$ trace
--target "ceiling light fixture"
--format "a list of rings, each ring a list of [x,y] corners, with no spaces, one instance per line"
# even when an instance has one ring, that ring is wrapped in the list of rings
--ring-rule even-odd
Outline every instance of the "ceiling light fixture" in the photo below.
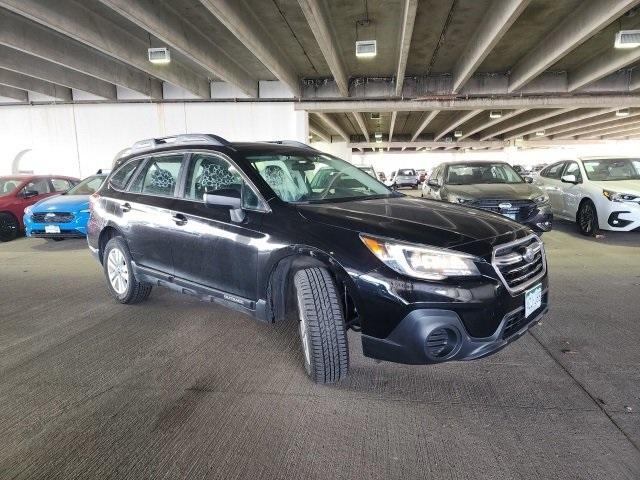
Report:
[[[616,117],[625,117],[630,115],[630,110],[629,108],[625,108],[616,111]]]
[[[503,115],[502,110],[492,110],[491,112],[490,110],[489,117],[491,119],[495,119],[502,118]]]
[[[541,137],[545,136],[545,130],[539,130],[541,131],[536,131],[535,134],[537,137]]]
[[[617,33],[615,38],[614,47],[618,49],[630,49],[640,47],[640,30],[622,30]]]
[[[454,137],[457,138],[459,138],[463,136],[463,131],[461,130],[456,130],[454,133]]]
[[[165,64],[170,63],[171,60],[170,56],[170,52],[168,48],[164,47],[158,48],[148,48],[148,58],[151,63],[158,64]]]
[[[364,40],[362,41],[356,41],[356,50],[355,48],[356,57],[363,58],[368,58],[375,57],[377,53],[377,44],[376,40]]]

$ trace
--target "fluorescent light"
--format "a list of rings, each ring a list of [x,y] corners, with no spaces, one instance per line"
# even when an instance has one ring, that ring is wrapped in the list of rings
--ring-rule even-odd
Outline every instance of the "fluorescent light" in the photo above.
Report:
[[[624,117],[629,116],[630,112],[630,110],[629,108],[625,108],[616,111],[616,116],[619,117]]]
[[[640,30],[622,30],[617,33],[615,38],[614,47],[618,49],[631,49],[636,48],[640,46]]]
[[[164,47],[158,48],[148,48],[148,58],[151,63],[158,64],[166,64],[171,61],[170,56],[170,52],[168,48]]]
[[[502,117],[503,115],[502,110],[492,110],[491,112],[490,110],[489,118],[492,119],[497,119]]]
[[[375,138],[377,139],[381,139],[382,137],[382,133],[380,132],[376,132],[375,134]]]
[[[463,136],[463,131],[461,130],[456,130],[454,133],[454,137],[459,138]]]
[[[543,130],[539,130],[541,131],[536,131],[535,134],[537,137],[541,137],[545,136],[545,131]]]
[[[368,58],[375,57],[377,52],[377,44],[376,40],[364,40],[362,41],[356,41],[356,48],[355,52],[357,57],[364,58]]]

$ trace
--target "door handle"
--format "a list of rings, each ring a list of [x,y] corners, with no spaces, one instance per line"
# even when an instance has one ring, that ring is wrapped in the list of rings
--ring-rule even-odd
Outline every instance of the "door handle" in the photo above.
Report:
[[[125,213],[131,211],[132,208],[130,204],[128,202],[123,204],[122,203],[121,208],[122,212]]]
[[[172,216],[172,220],[177,224],[175,225],[181,226],[187,223],[187,219],[185,215],[181,214],[175,214]]]

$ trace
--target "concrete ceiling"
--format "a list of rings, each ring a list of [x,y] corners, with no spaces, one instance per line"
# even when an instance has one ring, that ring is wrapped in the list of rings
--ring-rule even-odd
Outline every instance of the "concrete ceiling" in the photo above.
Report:
[[[639,0],[115,0],[0,0],[0,95],[25,103],[35,92],[56,101],[78,101],[76,91],[84,91],[109,101],[127,101],[116,87],[124,87],[154,101],[171,101],[181,97],[163,98],[163,83],[181,87],[186,99],[208,100],[211,96],[210,82],[227,82],[230,86],[228,97],[261,101],[259,81],[280,80],[298,100],[296,108],[308,111],[314,136],[351,141],[353,148],[375,148],[370,143],[378,131],[389,148],[412,148],[405,144],[449,141],[456,148],[454,130],[464,132],[459,142],[536,141],[628,138],[633,135],[640,101],[640,49],[615,50],[612,43],[618,30],[640,28]],[[173,62],[165,66],[152,65],[146,58],[148,46],[169,46]],[[374,58],[355,57],[355,40],[377,39],[378,52]],[[630,117],[616,117],[617,108],[633,107]],[[489,118],[490,110],[502,110],[502,118]]]

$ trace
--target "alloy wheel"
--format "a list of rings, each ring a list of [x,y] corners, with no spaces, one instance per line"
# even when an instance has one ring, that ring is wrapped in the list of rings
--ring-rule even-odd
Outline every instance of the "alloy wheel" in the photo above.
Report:
[[[12,240],[17,236],[18,226],[14,219],[4,215],[0,217],[0,241],[6,242]]]
[[[107,261],[107,269],[110,283],[115,292],[119,295],[123,295],[127,292],[129,285],[129,272],[125,257],[122,251],[117,248],[113,248],[109,253]]]
[[[583,232],[590,233],[593,231],[595,218],[595,213],[593,207],[588,203],[583,206],[580,213],[579,220],[580,227]]]

